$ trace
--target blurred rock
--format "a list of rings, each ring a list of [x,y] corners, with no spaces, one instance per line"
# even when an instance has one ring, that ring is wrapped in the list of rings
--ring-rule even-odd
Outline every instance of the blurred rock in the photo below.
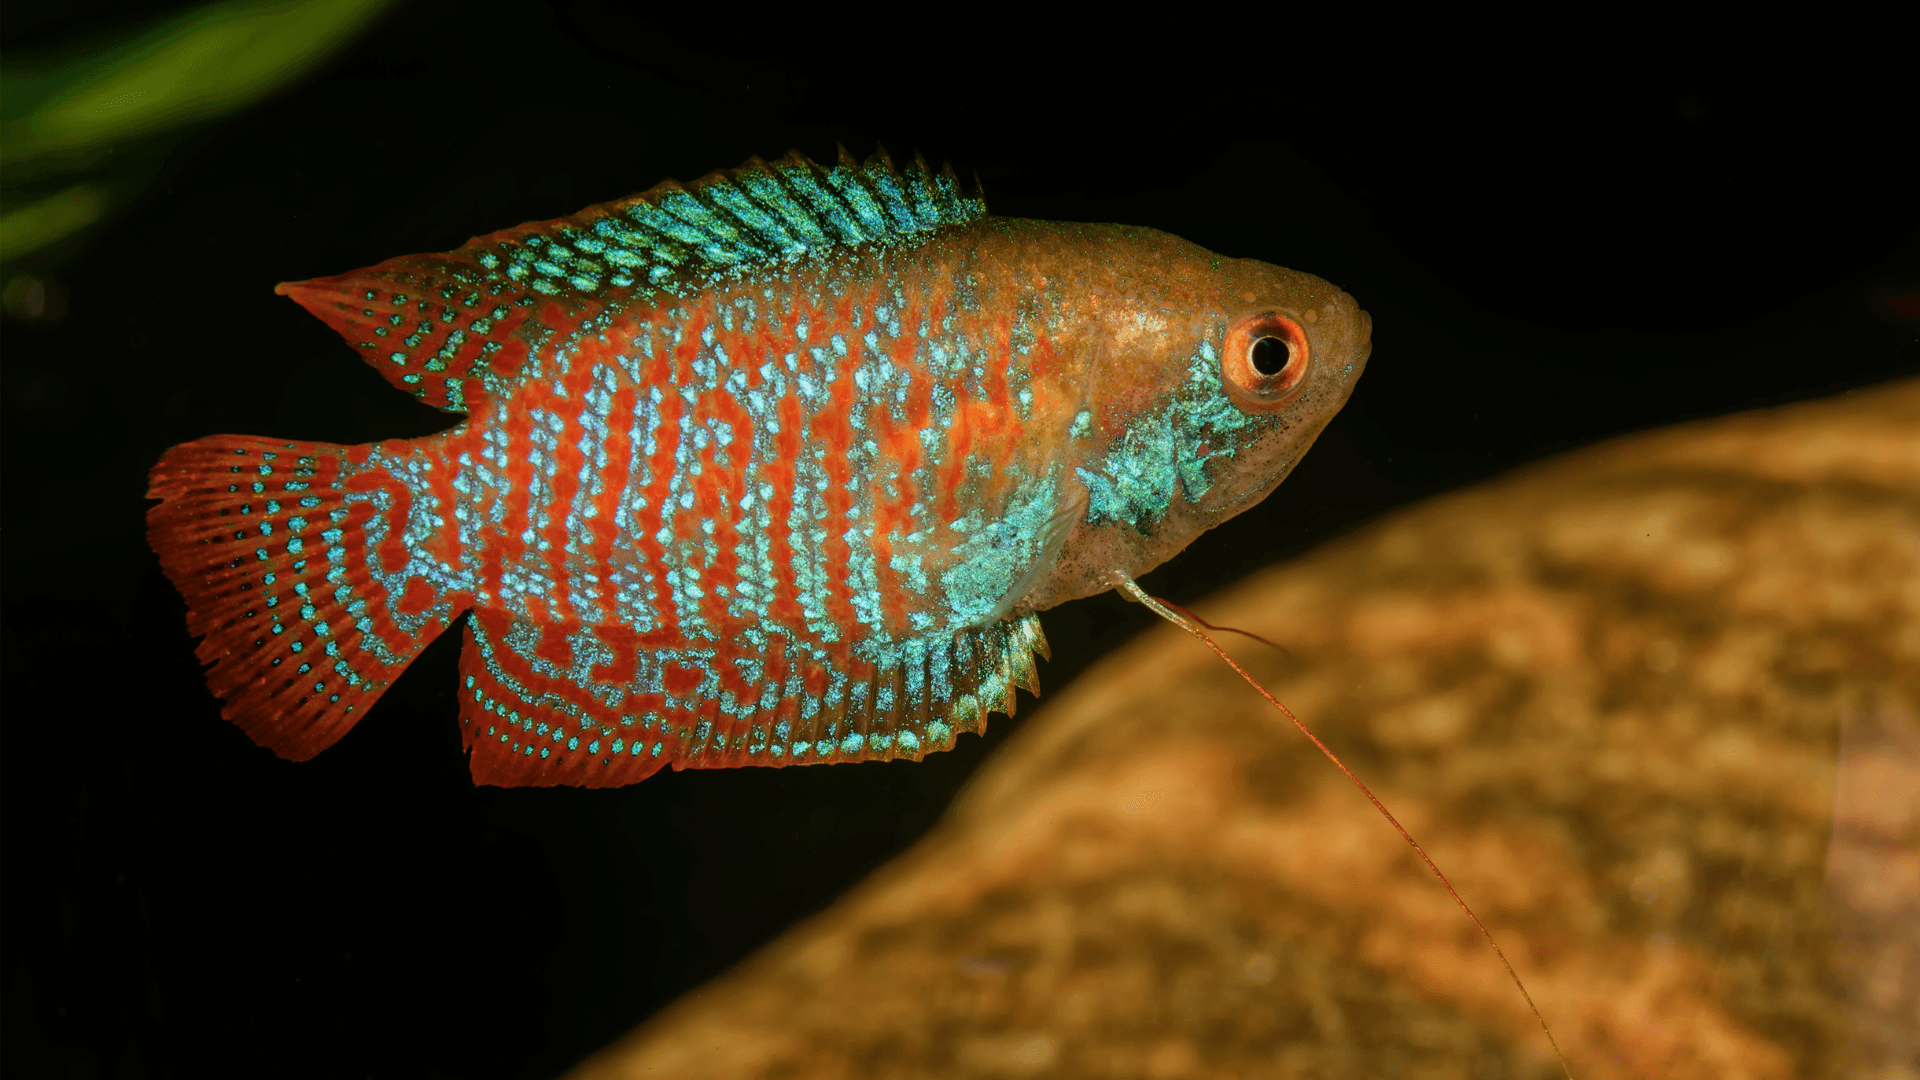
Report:
[[[1854,1074],[1884,1080],[1912,1080],[1920,1075],[1920,722],[1895,703],[1876,709],[1853,710],[1842,717],[1832,836],[1827,855],[1826,901],[1836,937],[1836,959],[1855,1029]]]
[[[1920,734],[1920,381],[1619,439],[1411,509],[1194,607],[1205,618],[1270,637],[1284,653],[1229,636],[1227,646],[1355,768],[1436,859],[1514,959],[1580,1077],[1912,1077],[1920,996]],[[1169,628],[1143,636],[1047,703],[976,779],[939,830],[827,911],[580,1067],[574,1077],[1545,1077],[1557,1072],[1532,1015],[1476,932],[1387,824],[1300,735],[1200,646]]]

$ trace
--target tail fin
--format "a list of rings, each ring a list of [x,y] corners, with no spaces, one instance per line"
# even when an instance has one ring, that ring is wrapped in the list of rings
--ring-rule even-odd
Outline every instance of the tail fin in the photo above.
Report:
[[[403,536],[411,502],[394,476],[368,460],[369,448],[280,441],[244,436],[215,436],[170,448],[150,473],[149,497],[163,500],[148,512],[148,538],[168,577],[187,600],[189,630],[204,637],[197,650],[211,691],[226,701],[221,714],[284,759],[307,760],[342,737],[411,661],[465,606],[465,598],[440,595],[422,576],[403,577],[410,558]]]

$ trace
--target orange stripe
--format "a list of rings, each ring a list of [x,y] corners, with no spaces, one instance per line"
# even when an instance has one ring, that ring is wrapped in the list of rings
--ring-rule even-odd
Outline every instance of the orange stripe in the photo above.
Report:
[[[530,409],[523,408],[509,410],[503,418],[502,427],[507,437],[505,449],[506,461],[501,467],[508,480],[503,516],[498,528],[504,562],[518,563],[525,553],[526,544],[522,537],[528,526],[530,495],[534,475],[528,458],[532,449]]]
[[[630,476],[633,450],[631,432],[637,395],[636,387],[623,382],[614,394],[607,418],[608,439],[605,447],[608,464],[601,476],[602,489],[595,502],[596,514],[588,523],[592,538],[586,562],[598,574],[600,581],[596,596],[603,608],[611,612],[614,606],[613,573],[615,569],[613,549],[619,533],[615,520]]]
[[[843,360],[833,379],[830,401],[816,412],[812,425],[815,435],[826,451],[822,461],[829,483],[824,495],[828,536],[822,550],[827,562],[828,615],[837,625],[849,628],[858,625],[850,603],[851,591],[847,584],[850,566],[851,547],[846,535],[852,524],[849,513],[852,503],[850,490],[851,472],[849,456],[853,433],[847,419],[852,413],[855,390],[850,369]],[[824,378],[829,372],[817,368],[815,373]],[[821,327],[827,337],[833,331],[828,327]],[[850,349],[847,360],[856,355]]]
[[[647,366],[642,383],[664,388],[652,434],[656,450],[648,461],[651,478],[645,491],[646,505],[640,512],[639,547],[646,557],[653,577],[653,605],[658,627],[644,636],[643,642],[650,647],[683,643],[678,628],[678,618],[665,577],[666,566],[664,546],[655,538],[666,518],[666,501],[681,433],[678,422],[683,403],[678,394],[667,392],[674,384],[674,368],[665,334],[648,327],[645,332],[655,334],[654,358]]]
[[[804,626],[804,615],[798,601],[797,579],[792,566],[793,554],[789,521],[792,512],[795,477],[793,465],[801,453],[801,434],[804,421],[797,393],[790,387],[778,405],[779,432],[775,437],[776,459],[762,464],[763,475],[775,493],[768,501],[770,524],[769,556],[772,562],[775,581],[774,597],[768,615],[791,626]]]
[[[596,341],[582,343],[560,384],[565,391],[564,397],[557,394],[548,396],[548,406],[564,417],[563,428],[551,458],[550,500],[546,508],[547,522],[539,534],[548,546],[543,558],[555,585],[550,597],[556,618],[570,620],[578,618],[572,600],[567,547],[570,538],[568,520],[573,503],[581,488],[581,473],[586,458],[579,445],[586,433],[580,418],[586,404],[584,395],[591,384],[594,361],[604,353]]]
[[[698,504],[704,519],[714,523],[713,539],[715,554],[702,577],[708,582],[700,605],[710,624],[721,630],[729,620],[727,612],[728,598],[720,595],[714,585],[725,584],[730,592],[738,585],[738,526],[742,513],[739,502],[744,489],[744,470],[751,451],[752,428],[751,417],[727,389],[722,376],[719,387],[701,396],[704,414],[729,426],[733,433],[729,446],[721,448],[716,437],[702,452],[703,470],[698,482]],[[716,335],[716,342],[729,353],[737,369],[746,345],[737,337]],[[728,464],[722,468],[718,459],[724,454]]]

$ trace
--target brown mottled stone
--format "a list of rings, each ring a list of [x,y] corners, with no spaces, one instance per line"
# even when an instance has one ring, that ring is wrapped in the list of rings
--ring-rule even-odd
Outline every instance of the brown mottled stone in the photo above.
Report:
[[[1367,779],[1493,928],[1549,1018],[1579,1078],[1912,1076],[1920,1002],[1920,408],[1918,381],[1618,439],[1407,510],[1196,606],[1205,617],[1270,637],[1285,653],[1231,638],[1229,647]],[[1168,628],[1136,640],[1049,703],[983,770],[938,830],[834,906],[576,1070],[577,1077],[1548,1077],[1555,1070],[1534,1020],[1475,931],[1387,825],[1312,747],[1200,646]]]

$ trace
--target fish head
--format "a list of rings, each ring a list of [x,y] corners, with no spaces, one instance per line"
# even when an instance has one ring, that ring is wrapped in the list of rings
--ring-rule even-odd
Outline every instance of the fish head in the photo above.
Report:
[[[1046,578],[1019,605],[1033,611],[1113,587],[1117,573],[1136,578],[1177,554],[1198,536],[1258,503],[1283,481],[1349,397],[1370,353],[1371,319],[1347,293],[1316,276],[1252,260],[1222,258],[1179,239],[1139,229],[1111,259],[1086,324],[1090,356],[1082,437],[1070,443],[1068,499],[1086,504]]]

